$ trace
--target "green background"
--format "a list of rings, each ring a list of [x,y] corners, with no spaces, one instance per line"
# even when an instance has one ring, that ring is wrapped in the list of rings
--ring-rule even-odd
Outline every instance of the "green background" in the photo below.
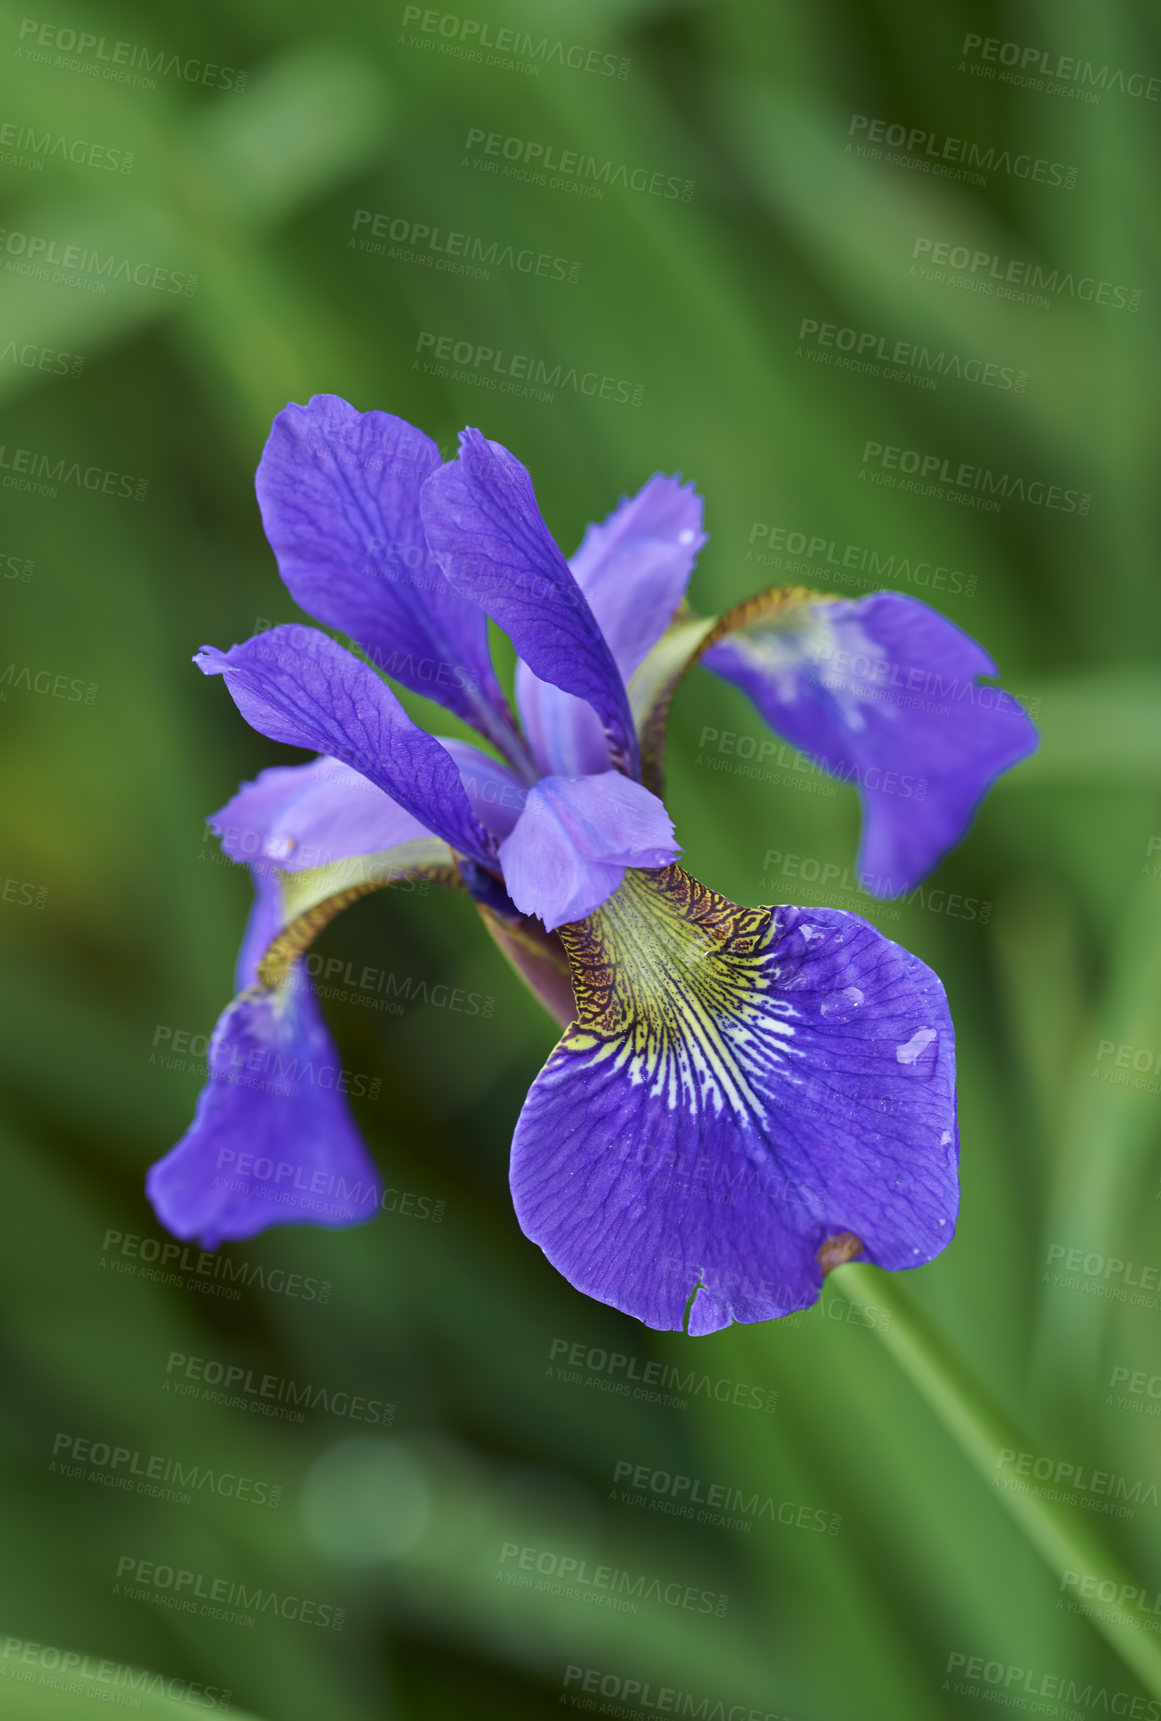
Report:
[[[417,1199],[346,1234],[287,1227],[221,1252],[233,1263],[331,1284],[327,1302],[251,1282],[233,1299],[146,1278],[110,1236],[161,1239],[141,1189],[145,1168],[185,1130],[202,1080],[195,1057],[162,1062],[172,1034],[205,1035],[227,999],[250,886],[207,839],[203,819],[266,764],[301,757],[257,737],[189,657],[297,616],[261,534],[251,478],[272,415],[325,391],[411,418],[450,452],[460,425],[475,423],[530,465],[545,516],[565,550],[655,470],[683,472],[705,495],[707,532],[691,595],[709,613],[772,581],[832,582],[757,559],[756,524],[896,558],[888,584],[926,596],[993,653],[1004,685],[1039,703],[1042,753],[999,785],[933,883],[985,913],[916,902],[875,920],[944,977],[958,1029],[964,1205],[955,1245],[906,1283],[948,1349],[1022,1429],[1019,1451],[1144,1484],[1131,1518],[1061,1505],[1062,1521],[1095,1531],[1150,1602],[1160,1586],[1157,1426],[1112,1371],[1157,1373],[1161,1309],[1126,1288],[1158,1265],[1161,864],[1161,683],[1156,666],[1157,102],[1107,89],[1095,104],[974,75],[959,49],[967,31],[1154,77],[1161,43],[1144,7],[718,4],[489,1],[462,16],[630,59],[625,79],[544,62],[536,75],[443,55],[397,4],[65,5],[40,22],[248,72],[245,89],[210,90],[163,71],[150,90],[30,57],[18,9],[0,25],[0,122],[134,154],[131,173],[41,155],[42,169],[2,163],[6,230],[198,276],[192,296],[114,281],[103,295],[16,272],[21,248],[0,240],[4,477],[22,451],[149,481],[143,501],[61,482],[54,497],[4,488],[2,803],[4,1355],[0,1711],[24,1717],[93,1714],[100,1658],[231,1693],[236,1707],[266,1718],[538,1717],[561,1711],[568,1667],[613,1675],[607,1713],[650,1714],[623,1681],[690,1694],[689,1714],[776,1715],[802,1721],[973,1716],[1004,1691],[1033,1713],[1152,1715],[1145,1625],[1120,1650],[1062,1602],[1061,1571],[1012,1519],[999,1448],[972,1463],[898,1360],[830,1282],[821,1307],[798,1319],[690,1339],[653,1333],[572,1291],[518,1231],[505,1184],[508,1141],[524,1093],[555,1037],[461,900],[382,892],[329,928],[319,951],[416,981],[401,1015],[327,1003],[345,1065],[383,1083],[355,1109],[388,1184]],[[740,695],[698,672],[674,705],[668,797],[690,871],[741,902],[818,900],[802,877],[854,861],[855,792],[802,793],[809,775],[732,770],[766,735]],[[60,1434],[246,1475],[282,1487],[278,1510],[199,1492],[189,1506],[116,1490],[49,1466]],[[300,1426],[165,1390],[174,1351],[394,1404],[390,1430],[316,1410]],[[867,481],[867,440],[1092,494],[1087,516],[1010,499],[993,513]],[[1048,309],[923,279],[911,266],[920,236],[1140,290],[1137,311],[1057,293]],[[342,1631],[265,1615],[244,1627],[116,1592],[127,1556],[345,1609]],[[997,169],[982,187],[847,150],[853,113],[1077,167],[1072,189]],[[644,1598],[634,1616],[514,1585],[498,1573],[508,1543],[730,1597],[724,1618]],[[351,246],[357,209],[580,263],[571,284],[496,264],[484,281]],[[548,404],[423,370],[422,332],[644,385],[638,407],[561,388]],[[599,199],[476,169],[473,127],[694,183],[689,202],[609,183]],[[811,361],[803,319],[1027,372],[1024,392],[941,375],[936,389]],[[558,1339],[778,1393],[772,1415],[693,1392],[684,1411],[605,1391],[599,1366],[562,1381],[549,1364]],[[737,1532],[621,1503],[613,1487],[618,1462],[683,1474],[794,1508]],[[487,1019],[424,1004],[421,981],[494,997]],[[29,1643],[93,1657],[71,1694]],[[1145,1052],[1139,1086],[1113,1084],[1105,1041]],[[925,595],[902,564],[963,575]],[[194,1710],[185,1703],[142,1697],[146,1714]],[[993,1665],[958,1691],[970,1656]],[[1061,1283],[1067,1249],[1090,1259]]]

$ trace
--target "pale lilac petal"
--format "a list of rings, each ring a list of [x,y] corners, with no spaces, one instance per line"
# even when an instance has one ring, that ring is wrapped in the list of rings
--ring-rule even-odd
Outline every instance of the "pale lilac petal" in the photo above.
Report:
[[[624,498],[602,524],[590,526],[569,567],[592,609],[626,685],[681,605],[696,556],[706,539],[702,527],[702,502],[692,486],[657,472],[634,497]],[[516,703],[536,761],[547,774],[580,775],[601,772],[610,766],[608,746],[592,706],[538,677],[521,661],[516,670]]]
[[[469,743],[453,738],[439,737],[440,742],[455,762],[472,810],[479,822],[495,837],[502,838],[509,834],[524,807],[527,789],[510,768],[488,756]]]
[[[268,862],[289,873],[325,866],[348,857],[372,854],[430,835],[429,829],[358,771],[326,755],[306,765],[268,768],[255,781],[243,785],[225,806],[208,820],[231,859],[255,865]]]
[[[626,684],[667,627],[683,601],[696,556],[707,539],[702,527],[703,503],[692,484],[682,484],[679,478],[655,473],[634,497],[624,498],[602,524],[589,526],[569,565],[598,622]]]
[[[255,729],[276,741],[325,753],[360,772],[423,825],[461,852],[486,865],[494,861],[494,842],[473,814],[454,762],[441,744],[414,724],[386,683],[373,670],[319,631],[294,624],[269,630],[225,652],[206,646],[194,659],[206,674],[222,673],[240,712]]]
[[[680,850],[673,837],[672,821],[658,798],[619,772],[611,772],[575,779],[548,776],[528,791],[526,806],[499,851],[507,892],[520,912],[539,918],[549,930],[592,913],[621,885],[627,867],[658,867],[668,864]]]

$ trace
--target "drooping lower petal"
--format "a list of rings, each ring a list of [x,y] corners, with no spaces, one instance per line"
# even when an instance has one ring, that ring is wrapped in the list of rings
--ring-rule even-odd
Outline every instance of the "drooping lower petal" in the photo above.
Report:
[[[890,1270],[919,1265],[935,1257],[951,1239],[958,1203],[953,1031],[942,986],[929,968],[856,915],[826,909],[740,908],[673,866],[657,872],[629,872],[619,892],[587,921],[562,928],[579,1011],[529,1093],[513,1142],[510,1178],[522,1229],[577,1288],[657,1328],[705,1334],[730,1324],[774,1318],[814,1303],[828,1267],[854,1255]]]
[[[371,1218],[378,1209],[381,1182],[359,1134],[345,1094],[371,1080],[344,1072],[301,958],[315,936],[343,908],[369,892],[402,881],[430,880],[462,889],[450,848],[426,834],[380,853],[357,855],[314,870],[284,871],[265,861],[251,868],[256,895],[237,965],[238,994],[219,1019],[209,1046],[209,1080],[199,1099],[193,1124],[175,1147],[149,1170],[145,1187],[161,1222],[178,1237],[196,1238],[206,1247],[251,1235],[277,1223],[314,1223],[335,1228]],[[247,787],[259,803],[270,784]],[[292,768],[316,777],[311,766]]]
[[[761,599],[753,600],[755,619],[745,623],[746,605],[739,606],[740,625],[710,645],[701,662],[748,693],[771,726],[814,759],[819,768],[858,786],[865,812],[858,874],[866,890],[891,897],[914,886],[963,835],[987,789],[1000,774],[1036,749],[1036,729],[1015,697],[978,679],[997,672],[986,652],[958,627],[916,599],[898,593],[879,593],[858,601],[817,599],[762,614]]]
[[[146,1191],[162,1223],[175,1235],[215,1249],[222,1241],[246,1238],[277,1223],[309,1223],[341,1228],[375,1215],[382,1187],[345,1098],[351,1082],[324,1023],[309,979],[298,965],[277,991],[254,986],[238,996],[220,1018],[209,1048],[210,1080],[200,1096],[194,1121],[182,1140],[148,1172]]]
[[[428,829],[473,859],[487,865],[494,860],[494,841],[474,816],[454,762],[440,743],[417,726],[384,681],[372,669],[318,630],[290,624],[273,628],[225,651],[205,646],[194,659],[205,674],[222,674],[240,712],[253,727],[273,740],[327,754],[362,774]]]
[[[510,835],[501,843],[499,853],[507,892],[521,913],[538,917],[549,931],[590,914],[620,887],[627,867],[664,867],[679,853],[671,820],[662,802],[641,786],[616,771],[578,778],[546,777],[529,790],[525,806]]]

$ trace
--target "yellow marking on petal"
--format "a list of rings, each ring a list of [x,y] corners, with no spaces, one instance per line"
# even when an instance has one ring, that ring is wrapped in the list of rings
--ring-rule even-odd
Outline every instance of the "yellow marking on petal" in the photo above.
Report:
[[[806,605],[833,600],[834,595],[796,586],[775,586],[748,597],[717,618],[698,618],[685,606],[633,675],[628,688],[631,710],[638,730],[644,785],[657,795],[663,795],[665,734],[673,696],[685,675],[711,646],[728,636],[762,622],[785,616]]]
[[[418,839],[371,855],[358,856],[298,873],[278,872],[283,910],[283,924],[264,954],[258,968],[258,979],[267,989],[281,985],[293,965],[325,927],[352,903],[373,891],[411,879],[423,879],[453,888],[464,889],[450,846],[436,837]]]
[[[762,1116],[766,1108],[751,1079],[768,1071],[771,1059],[790,1061],[794,1008],[773,993],[775,978],[765,953],[773,933],[773,914],[768,908],[745,908],[706,888],[677,865],[656,869],[629,869],[619,890],[592,916],[559,929],[571,965],[579,1019],[564,1037],[568,1050],[588,1055],[594,1064],[609,1061],[670,1108],[728,1110],[751,1120]]]

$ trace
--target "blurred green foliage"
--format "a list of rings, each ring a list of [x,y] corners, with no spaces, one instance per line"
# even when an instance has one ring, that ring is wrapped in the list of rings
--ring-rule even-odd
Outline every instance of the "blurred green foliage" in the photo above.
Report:
[[[828,586],[825,550],[808,572],[772,559],[771,529],[874,552],[994,654],[1004,685],[1040,702],[1043,752],[998,788],[924,900],[890,911],[845,895],[944,977],[959,1030],[964,1213],[955,1245],[907,1285],[1044,1457],[1147,1484],[1132,1516],[1089,1515],[1147,1595],[1160,1589],[1157,1440],[1145,1397],[1109,1390],[1115,1369],[1158,1373],[1159,1298],[1127,1289],[1158,1263],[1158,1084],[1118,1085],[1106,1042],[1161,1053],[1161,674],[1156,667],[1157,100],[1105,88],[1098,102],[992,75],[968,34],[1153,77],[1161,68],[1157,17],[1136,6],[854,3],[491,0],[426,31],[411,7],[62,2],[48,15],[1,25],[3,439],[5,480],[28,470],[18,450],[117,475],[107,493],[65,480],[48,496],[6,485],[0,595],[13,677],[3,700],[3,996],[5,1368],[0,1712],[70,1718],[111,1693],[161,1717],[205,1706],[207,1687],[268,1720],[545,1716],[585,1689],[576,1668],[606,1673],[605,1713],[650,1713],[625,1680],[691,1695],[681,1714],[767,1713],[807,1721],[971,1716],[993,1692],[1049,1691],[1042,1714],[1159,1712],[1010,1520],[1002,1491],[973,1472],[888,1354],[833,1289],[808,1316],[697,1340],[652,1333],[571,1291],[518,1232],[506,1190],[506,1149],[522,1097],[554,1035],[460,901],[388,893],[364,901],[325,933],[322,954],[494,997],[487,1020],[411,1001],[399,1015],[327,1004],[348,1068],[382,1077],[380,1098],[355,1105],[388,1184],[414,1199],[349,1234],[285,1228],[222,1252],[239,1287],[192,1269],[146,1276],[161,1237],[141,1192],[145,1167],[186,1128],[202,1078],[173,1035],[205,1035],[228,996],[249,884],[206,837],[204,817],[282,751],[251,732],[189,656],[296,616],[261,534],[251,477],[272,414],[325,390],[412,418],[448,449],[469,421],[522,457],[564,549],[655,469],[682,471],[705,495],[708,534],[692,597],[708,613],[776,579]],[[670,802],[692,872],[741,901],[812,900],[810,877],[854,860],[856,804],[766,760],[767,779],[735,768],[766,735],[740,695],[699,673],[679,691],[670,738]],[[1092,494],[1088,515],[1014,500],[991,513],[868,481],[867,441]],[[318,1410],[296,1424],[173,1391],[176,1353],[394,1404],[390,1429]],[[724,1618],[645,1598],[631,1615],[510,1583],[513,1543],[730,1598]],[[278,1509],[199,1488],[189,1505],[110,1487],[63,1467],[80,1439],[280,1487]],[[921,276],[917,239],[1140,291],[1138,310],[1059,290],[1047,308]],[[482,386],[485,368],[435,375],[424,333],[645,386],[640,406],[562,388],[546,403]],[[773,1414],[693,1392],[685,1411],[612,1392],[599,1365],[560,1380],[560,1341],[778,1393]],[[628,1462],[793,1505],[743,1532],[622,1504],[613,1477]],[[827,366],[804,321],[1027,372],[1027,389]],[[472,133],[539,143],[695,187],[689,200],[609,182],[599,199],[505,173]],[[425,241],[372,252],[362,211],[580,264],[576,282],[496,264],[485,280],[425,265]],[[514,69],[471,57],[463,18],[630,60],[625,78],[524,56]],[[138,1562],[313,1605],[238,1623],[182,1606]],[[1072,188],[999,167],[982,186],[927,170],[949,137],[1077,169]],[[894,161],[858,156],[875,118],[932,136]],[[135,281],[49,267],[71,246],[132,262]],[[962,575],[925,593],[898,570],[905,560]],[[969,1658],[995,1665],[965,1691]],[[224,66],[233,88],[191,81]],[[1061,1282],[1068,1249],[1089,1263]]]

